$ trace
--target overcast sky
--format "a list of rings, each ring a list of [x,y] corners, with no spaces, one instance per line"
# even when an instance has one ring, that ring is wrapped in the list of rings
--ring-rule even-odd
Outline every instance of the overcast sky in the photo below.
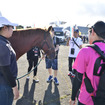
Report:
[[[105,21],[105,0],[2,0],[0,3],[0,10],[3,16],[7,18],[12,22],[19,23],[17,24],[24,25],[34,25],[34,23],[36,27],[44,26],[48,25],[48,23],[53,21],[57,21],[59,20],[68,22],[68,25],[72,25],[76,24],[80,26],[85,26],[88,24],[93,25],[96,21],[101,20]]]

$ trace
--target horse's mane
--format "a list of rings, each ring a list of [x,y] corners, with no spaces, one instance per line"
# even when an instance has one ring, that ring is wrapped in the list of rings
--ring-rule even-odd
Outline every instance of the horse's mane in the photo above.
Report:
[[[37,28],[29,28],[27,29],[18,29],[14,30],[14,32],[18,32],[31,31],[35,30],[38,31],[47,31],[47,29]]]
[[[23,36],[28,35],[32,35],[30,34],[36,33],[37,34],[38,33],[43,33],[48,31],[46,29],[38,28],[30,28],[28,29],[22,29],[14,30],[13,33],[15,35],[20,35],[21,32],[22,34],[21,35]],[[39,35],[40,35],[41,34],[39,34]]]

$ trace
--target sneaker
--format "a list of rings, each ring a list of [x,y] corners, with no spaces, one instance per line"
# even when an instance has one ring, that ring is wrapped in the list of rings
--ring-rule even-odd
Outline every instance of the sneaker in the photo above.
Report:
[[[69,71],[68,76],[71,76],[73,74],[72,71]]]
[[[29,74],[28,75],[26,79],[30,79]]]
[[[71,77],[74,78],[75,76],[76,75],[72,73]]]
[[[34,75],[33,80],[38,83],[39,81],[39,79],[35,76]]]
[[[57,85],[59,85],[59,82],[55,76],[54,81],[54,83]]]
[[[30,79],[30,77],[28,75],[26,79]]]
[[[50,75],[48,79],[47,78],[47,82],[49,82],[53,80],[53,76]]]
[[[74,75],[72,71],[69,71],[68,76],[71,76],[73,79],[75,77],[75,73]]]

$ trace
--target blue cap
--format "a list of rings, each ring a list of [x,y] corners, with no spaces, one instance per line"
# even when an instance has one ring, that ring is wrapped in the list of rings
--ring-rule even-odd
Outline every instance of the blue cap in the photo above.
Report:
[[[79,30],[78,29],[74,29],[74,33],[75,32],[79,33]]]

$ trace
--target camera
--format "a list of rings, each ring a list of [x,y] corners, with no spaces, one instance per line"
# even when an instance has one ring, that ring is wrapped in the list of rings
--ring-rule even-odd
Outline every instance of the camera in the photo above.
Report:
[[[75,50],[74,48],[71,48],[71,54],[74,54]]]

